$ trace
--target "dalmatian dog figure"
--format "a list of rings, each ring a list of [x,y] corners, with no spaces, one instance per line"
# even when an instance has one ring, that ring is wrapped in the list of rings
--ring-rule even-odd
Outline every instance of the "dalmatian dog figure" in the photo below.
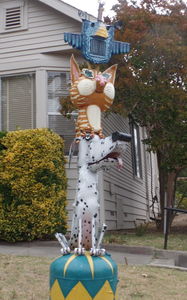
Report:
[[[99,237],[97,232],[97,228],[99,225],[99,202],[98,179],[98,171],[101,169],[108,169],[112,166],[117,164],[120,169],[123,165],[122,156],[131,138],[131,136],[123,133],[116,132],[111,135],[101,140],[97,134],[92,138],[88,140],[86,138],[82,138],[79,145],[78,172],[78,181],[77,192],[74,207],[74,212],[70,242],[70,249],[75,249],[75,253],[79,254],[83,254],[85,250],[90,250],[91,255],[102,255],[105,251],[100,248],[103,236],[107,226],[104,223]]]
[[[72,102],[78,109],[78,116],[76,128],[76,139],[79,145],[78,166],[78,181],[76,195],[74,205],[74,209],[70,239],[68,243],[62,234],[57,233],[56,236],[62,246],[61,251],[63,255],[69,253],[72,249],[76,255],[81,255],[89,250],[91,255],[105,255],[105,250],[100,248],[107,225],[103,224],[101,232],[98,231],[99,223],[99,205],[98,176],[98,171],[102,169],[108,169],[112,166],[117,164],[120,169],[123,165],[122,156],[128,144],[131,140],[131,135],[119,132],[114,132],[111,136],[104,138],[101,126],[101,111],[104,111],[111,106],[115,94],[114,85],[116,69],[116,64],[102,73],[97,70],[87,69],[80,70],[73,56],[70,61],[71,65],[71,73],[72,85],[70,93]]]

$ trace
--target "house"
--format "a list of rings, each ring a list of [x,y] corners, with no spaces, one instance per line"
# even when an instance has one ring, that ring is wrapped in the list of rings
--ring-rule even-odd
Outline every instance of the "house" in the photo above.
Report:
[[[69,64],[70,56],[74,50],[64,41],[63,32],[70,32],[79,33],[81,29],[81,20],[77,9],[60,0],[0,0],[0,130],[9,130],[48,127],[64,137],[66,144],[66,154],[74,135],[74,121],[66,119],[58,112],[59,106],[58,100],[60,96],[68,94],[69,72]],[[116,130],[133,133],[133,143],[129,146],[124,158],[125,164],[124,168],[121,172],[114,168],[106,173],[100,172],[100,218],[102,222],[106,222],[109,229],[121,229],[134,227],[135,223],[149,220],[151,212],[152,198],[158,194],[158,187],[157,164],[154,154],[146,152],[146,146],[140,141],[146,137],[146,130],[117,115],[112,115],[108,118],[103,120],[105,136]],[[76,157],[74,157],[70,169],[67,165],[67,174],[69,179],[68,194],[68,201],[69,220],[71,220],[72,204],[75,194],[77,173],[76,168]],[[86,15],[91,20],[96,20],[92,15]],[[77,60],[80,55],[77,51],[75,55]]]

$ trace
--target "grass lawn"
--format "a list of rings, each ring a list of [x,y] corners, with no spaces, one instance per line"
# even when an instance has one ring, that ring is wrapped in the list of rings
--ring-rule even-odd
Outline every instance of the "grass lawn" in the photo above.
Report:
[[[164,237],[162,233],[156,232],[147,232],[140,236],[133,232],[119,232],[117,233],[108,233],[106,234],[104,239],[104,243],[115,243],[123,245],[136,246],[145,246],[154,247],[156,248],[163,249],[164,245]],[[167,250],[187,251],[187,237],[186,233],[171,233],[169,236]]]
[[[150,223],[137,227],[136,229],[129,231],[122,231],[108,232],[105,236],[104,243],[115,243],[124,245],[135,246],[146,246],[158,248],[163,250],[164,244],[164,237],[163,233],[157,231],[154,223]],[[187,251],[187,214],[182,214],[177,216],[176,216],[174,220],[172,225],[171,232],[168,239],[168,250]]]
[[[119,300],[132,300],[136,299],[151,300],[162,300],[160,299],[169,300],[186,300],[187,290],[187,272],[183,272],[175,270],[141,266],[129,266],[119,265],[119,277],[120,281],[119,286]],[[0,300],[48,300],[49,278],[49,266],[53,259],[45,258],[12,256],[0,255]]]

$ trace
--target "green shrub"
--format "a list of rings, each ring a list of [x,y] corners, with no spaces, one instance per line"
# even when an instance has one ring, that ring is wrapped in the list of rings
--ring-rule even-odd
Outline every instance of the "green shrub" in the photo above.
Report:
[[[66,229],[66,194],[67,182],[65,172],[65,161],[63,151],[64,146],[63,141],[58,135],[47,129],[36,129],[32,130],[23,130],[10,132],[0,140],[1,144],[4,148],[0,153],[0,238],[9,241],[21,241],[32,240],[37,238],[41,239],[52,236],[58,229],[63,233]]]
[[[4,150],[5,148],[5,147],[2,143],[2,139],[5,135],[6,137],[7,132],[0,131],[0,151]]]

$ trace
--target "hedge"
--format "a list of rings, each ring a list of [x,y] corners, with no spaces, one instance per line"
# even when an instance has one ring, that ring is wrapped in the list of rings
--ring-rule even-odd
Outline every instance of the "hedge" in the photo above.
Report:
[[[0,135],[0,143],[1,147],[0,156],[0,239],[8,241],[30,241],[36,239],[42,239],[50,237],[57,231],[66,232],[66,226],[67,217],[66,208],[66,197],[67,181],[65,173],[65,160],[63,152],[64,146],[63,140],[56,134],[47,129],[34,129],[32,130],[25,130],[15,131]]]

